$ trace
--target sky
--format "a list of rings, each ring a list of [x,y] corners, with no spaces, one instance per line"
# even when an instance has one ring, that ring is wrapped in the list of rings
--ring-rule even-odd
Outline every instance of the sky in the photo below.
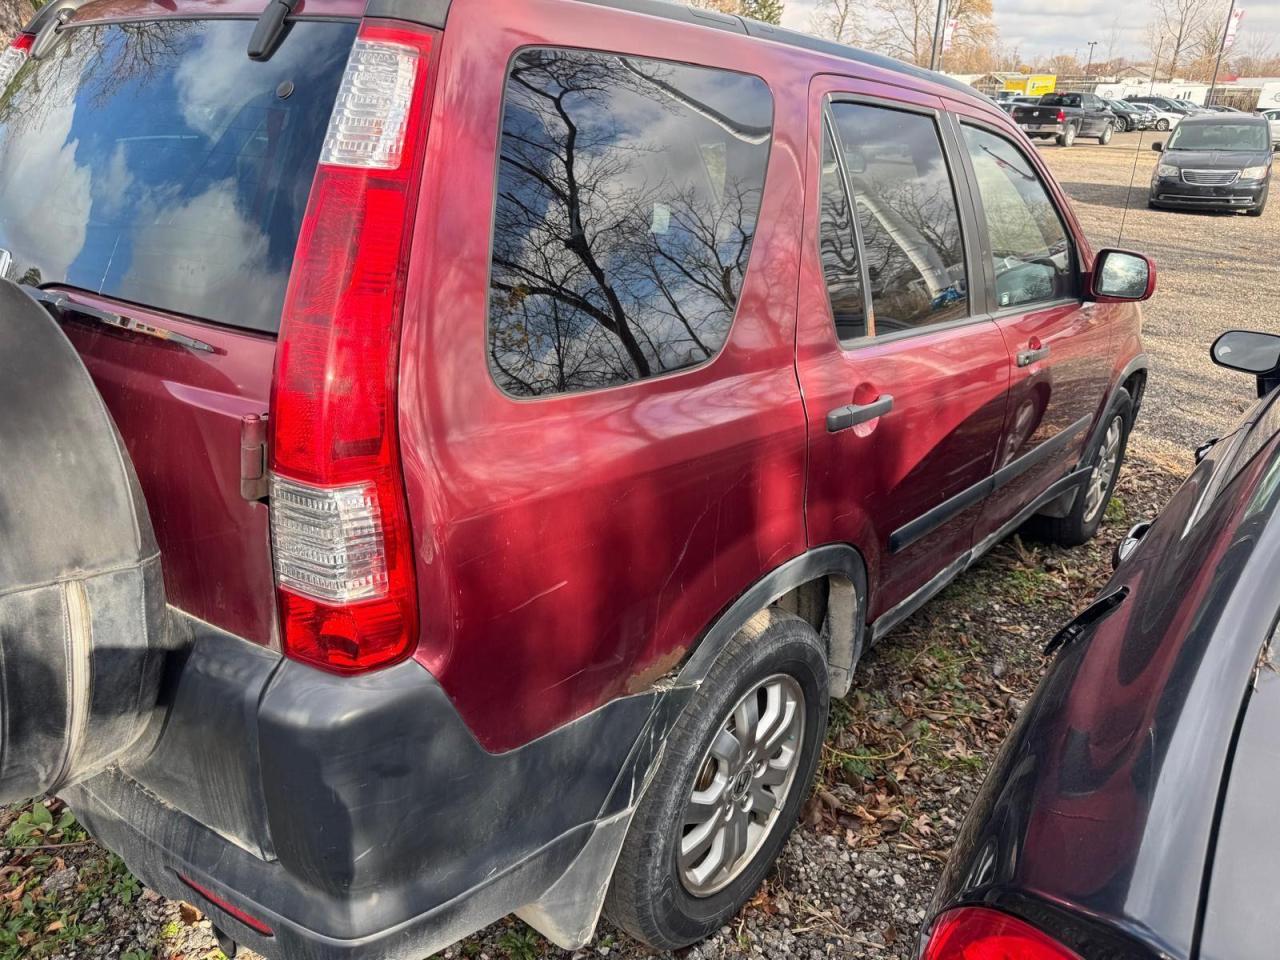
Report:
[[[1136,59],[1150,57],[1145,40],[1145,4],[1119,4],[1114,0],[993,0],[994,13],[1003,46],[1008,49],[1017,48],[1025,59],[1079,51],[1080,60],[1087,58],[1087,41],[1098,40],[1094,58],[1105,59],[1113,31],[1117,33],[1115,55]],[[1244,42],[1247,33],[1260,32],[1275,38],[1275,52],[1280,55],[1280,0],[1237,0],[1237,5],[1245,10],[1238,43]],[[783,24],[797,29],[807,30],[817,0],[785,0]]]

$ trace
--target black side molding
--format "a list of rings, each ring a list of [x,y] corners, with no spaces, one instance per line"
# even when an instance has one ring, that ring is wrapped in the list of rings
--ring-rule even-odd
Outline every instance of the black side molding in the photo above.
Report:
[[[1086,416],[1016,460],[997,470],[994,474],[956,494],[893,532],[889,539],[889,551],[894,554],[914,543],[956,515],[984,498],[1058,452],[1089,426],[1092,416]]]

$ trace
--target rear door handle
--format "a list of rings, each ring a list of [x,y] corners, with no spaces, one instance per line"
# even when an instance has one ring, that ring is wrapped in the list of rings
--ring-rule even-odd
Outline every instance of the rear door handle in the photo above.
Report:
[[[1037,349],[1031,349],[1019,352],[1016,357],[1017,367],[1025,367],[1048,356],[1050,352],[1050,346],[1047,344]]]
[[[873,402],[863,405],[847,405],[832,410],[827,414],[826,423],[829,432],[838,432],[882,416],[892,410],[894,399],[891,395],[882,395]]]

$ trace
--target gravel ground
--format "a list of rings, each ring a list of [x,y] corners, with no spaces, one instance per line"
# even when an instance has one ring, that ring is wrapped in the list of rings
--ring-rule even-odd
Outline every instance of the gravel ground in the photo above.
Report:
[[[1213,366],[1207,353],[1212,342],[1224,329],[1245,328],[1280,333],[1280,284],[1276,284],[1276,255],[1280,248],[1280,189],[1260,219],[1232,213],[1152,210],[1146,206],[1150,177],[1158,161],[1150,143],[1168,139],[1168,133],[1145,132],[1116,135],[1107,147],[1083,140],[1068,148],[1042,143],[1040,152],[1070,197],[1094,246],[1124,246],[1154,256],[1158,267],[1158,292],[1144,308],[1146,345],[1153,362],[1141,428],[1147,442],[1167,455],[1183,458],[1202,442],[1228,429],[1250,401],[1251,384],[1246,377]]]
[[[1138,455],[1127,465],[1100,537],[1085,547],[1067,551],[1016,538],[1009,540],[862,659],[854,693],[833,707],[819,783],[774,874],[742,914],[708,941],[681,954],[683,960],[745,960],[756,957],[839,957],[908,958],[945,853],[989,763],[1042,672],[1042,642],[1089,599],[1108,575],[1113,545],[1133,521],[1153,515],[1179,482],[1179,466]],[[0,810],[0,960],[99,958],[106,960],[210,960],[219,956],[208,924],[193,907],[157,898],[138,884],[118,859],[95,846],[57,803]],[[443,957],[515,960],[566,956],[516,920],[502,922],[443,952]],[[594,944],[574,956],[637,959],[651,954],[604,924]]]
[[[1251,383],[1211,366],[1206,349],[1218,332],[1235,325],[1280,331],[1280,291],[1272,280],[1280,204],[1259,218],[1147,211],[1145,187],[1154,161],[1149,136],[1123,135],[1107,147],[1042,148],[1097,245],[1120,243],[1155,255],[1161,267],[1160,291],[1148,308],[1147,339],[1156,367],[1127,465],[1100,538],[1070,552],[1014,537],[863,658],[853,695],[834,705],[819,784],[775,872],[742,914],[710,940],[681,954],[682,960],[745,960],[756,957],[908,958],[945,853],[993,755],[1041,674],[1043,639],[1091,598],[1108,574],[1110,551],[1128,525],[1157,512],[1185,471],[1192,446],[1227,427],[1249,401]],[[163,900],[142,889],[119,860],[90,842],[68,812],[54,803],[0,809],[0,960],[99,958],[110,960],[203,960],[219,956],[207,922],[189,905]],[[564,956],[518,921],[504,921],[443,952],[445,957],[511,960]],[[634,959],[650,954],[605,924],[593,944],[575,956]],[[1124,215],[1124,203],[1136,157],[1135,207]]]

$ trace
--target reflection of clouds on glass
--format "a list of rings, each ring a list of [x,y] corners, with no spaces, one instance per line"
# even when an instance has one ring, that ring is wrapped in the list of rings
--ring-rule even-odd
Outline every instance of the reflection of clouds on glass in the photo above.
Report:
[[[144,303],[165,295],[173,287],[176,274],[187,296],[198,302],[218,302],[219,316],[232,324],[261,312],[263,302],[273,302],[287,279],[287,273],[271,270],[266,258],[268,239],[260,227],[248,221],[237,207],[235,181],[227,180],[213,184],[199,196],[156,209],[156,226],[133,245],[131,265],[121,285]],[[217,238],[210,238],[209,224],[217,224]]]
[[[96,219],[113,218],[123,213],[126,204],[131,205],[138,202],[138,195],[133,192],[135,179],[129,169],[124,144],[117,144],[105,168],[94,178],[92,192]]]
[[[23,262],[36,262],[48,274],[63,274],[79,254],[85,242],[87,220],[91,204],[91,169],[76,164],[77,140],[67,141],[77,111],[75,101],[50,90],[50,101],[44,117],[41,137],[11,159],[0,182],[0,206],[6,226],[5,245],[9,250],[21,250]]]
[[[232,121],[244,100],[245,78],[245,46],[242,35],[229,32],[211,32],[206,39],[181,58],[173,75],[179,109],[186,124],[193,130],[215,139],[223,133],[228,123]],[[274,73],[287,76],[300,60],[312,51],[304,44],[283,44],[272,56],[271,65]]]

